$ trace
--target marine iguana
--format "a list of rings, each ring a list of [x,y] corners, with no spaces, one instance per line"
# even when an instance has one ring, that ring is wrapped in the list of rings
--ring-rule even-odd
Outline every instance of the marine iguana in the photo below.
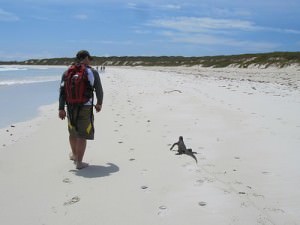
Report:
[[[178,142],[176,142],[171,146],[170,150],[172,150],[176,144],[178,147],[178,151],[177,149],[178,153],[177,154],[179,155],[184,154],[188,155],[195,159],[195,160],[197,164],[197,159],[195,155],[193,155],[197,153],[195,152],[193,152],[191,148],[187,149],[184,143],[183,138],[184,137],[180,136]]]

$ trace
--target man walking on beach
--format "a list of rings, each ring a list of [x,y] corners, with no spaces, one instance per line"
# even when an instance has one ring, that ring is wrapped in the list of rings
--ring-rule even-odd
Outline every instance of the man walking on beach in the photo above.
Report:
[[[70,159],[75,161],[76,169],[83,169],[89,165],[86,163],[82,162],[86,147],[86,140],[94,140],[94,120],[93,109],[94,91],[95,91],[97,100],[95,106],[96,112],[100,112],[102,108],[103,92],[101,81],[98,72],[90,66],[92,59],[88,51],[82,50],[77,53],[75,62],[63,73],[61,81],[59,99],[59,118],[63,120],[67,116],[68,120],[69,140],[72,152],[70,155]],[[67,114],[65,110],[65,105],[67,105]]]

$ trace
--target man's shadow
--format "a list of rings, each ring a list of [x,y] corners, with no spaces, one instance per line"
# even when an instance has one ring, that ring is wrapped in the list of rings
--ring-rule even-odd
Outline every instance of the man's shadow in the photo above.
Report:
[[[116,165],[112,163],[107,163],[108,166],[93,165],[89,165],[88,167],[81,170],[71,170],[75,175],[80,176],[87,178],[96,178],[108,176],[119,171],[119,167]]]

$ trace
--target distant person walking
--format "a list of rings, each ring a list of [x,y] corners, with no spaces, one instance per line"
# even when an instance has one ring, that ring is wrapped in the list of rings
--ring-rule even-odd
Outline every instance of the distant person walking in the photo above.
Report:
[[[100,69],[101,72],[104,72],[105,70],[105,66],[101,66]]]
[[[67,115],[68,121],[69,141],[72,152],[70,154],[70,159],[75,161],[76,169],[82,169],[88,166],[88,164],[82,161],[85,152],[87,141],[85,140],[94,140],[94,120],[93,109],[94,93],[95,91],[97,100],[95,106],[96,112],[100,112],[102,108],[103,92],[101,81],[98,72],[90,66],[92,59],[88,51],[82,50],[77,53],[75,62],[63,73],[61,81],[59,97],[59,118],[63,120]],[[65,104],[67,107],[67,113],[65,110]]]

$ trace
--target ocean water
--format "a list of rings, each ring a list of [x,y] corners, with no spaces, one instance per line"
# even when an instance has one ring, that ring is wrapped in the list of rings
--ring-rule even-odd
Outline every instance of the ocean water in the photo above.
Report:
[[[52,104],[58,101],[60,79],[66,67],[55,67],[37,66],[33,67],[25,66],[0,66],[0,108],[1,106],[0,115],[0,128],[6,127],[15,123],[25,121],[33,118],[37,116],[39,112],[39,108],[44,105]]]

